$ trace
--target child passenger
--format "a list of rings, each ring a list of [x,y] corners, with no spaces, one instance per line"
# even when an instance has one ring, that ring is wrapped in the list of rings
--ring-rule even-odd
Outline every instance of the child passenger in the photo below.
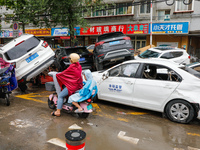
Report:
[[[78,103],[79,102],[86,100],[91,97],[91,95],[95,96],[97,92],[97,84],[95,80],[93,78],[92,74],[90,70],[85,70],[83,73],[83,75],[86,81],[85,84],[81,90],[79,90],[79,92],[74,94],[69,97],[68,102],[69,103],[71,103],[77,107],[78,109],[75,110],[76,113],[80,113],[84,111],[80,106]],[[93,90],[95,90],[95,94],[93,94]]]

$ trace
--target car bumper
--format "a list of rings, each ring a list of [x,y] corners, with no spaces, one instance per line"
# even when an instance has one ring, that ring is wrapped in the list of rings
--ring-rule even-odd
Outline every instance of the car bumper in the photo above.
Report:
[[[54,61],[54,56],[53,56],[47,60],[39,66],[33,70],[30,71],[32,72],[30,72],[23,77],[22,78],[26,80],[27,81],[28,81],[32,78],[38,75],[39,74],[51,65]]]

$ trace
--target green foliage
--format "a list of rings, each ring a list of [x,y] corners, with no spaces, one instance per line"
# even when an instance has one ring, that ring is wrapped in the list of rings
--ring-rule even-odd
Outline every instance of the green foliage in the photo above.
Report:
[[[25,25],[29,23],[32,23],[38,27],[42,27],[51,28],[56,26],[67,27],[70,29],[71,42],[74,43],[74,32],[75,34],[74,27],[75,27],[79,26],[85,28],[89,25],[86,19],[84,19],[84,16],[90,16],[90,15],[92,11],[101,10],[107,8],[107,5],[103,3],[103,0],[49,0],[0,0],[0,6],[5,6],[9,9],[13,10],[14,11],[14,15],[13,16],[9,14],[5,14],[7,19],[14,18],[11,20],[17,21],[22,23],[23,28],[23,32],[25,32]]]

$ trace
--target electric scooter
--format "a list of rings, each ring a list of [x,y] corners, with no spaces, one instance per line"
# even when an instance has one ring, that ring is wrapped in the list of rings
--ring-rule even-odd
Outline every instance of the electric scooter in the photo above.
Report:
[[[93,108],[91,103],[92,103],[93,100],[92,100],[95,95],[94,96],[95,91],[94,90],[92,96],[88,99],[84,101],[80,102],[79,101],[79,105],[83,108],[84,111],[80,113],[76,113],[80,116],[79,117],[83,118],[87,118],[89,115],[89,114],[93,112]],[[56,109],[57,105],[57,103],[58,97],[56,92],[55,92],[51,94],[50,94],[48,98],[48,105],[50,109]],[[67,113],[75,113],[75,110],[78,108],[76,107],[72,104],[67,103],[68,97],[66,97],[66,101],[65,99],[63,105],[62,109],[65,110],[66,110]],[[49,91],[56,91],[54,84],[54,82],[46,82],[45,85],[46,90]],[[47,73],[51,76],[52,76],[51,72],[49,73]]]

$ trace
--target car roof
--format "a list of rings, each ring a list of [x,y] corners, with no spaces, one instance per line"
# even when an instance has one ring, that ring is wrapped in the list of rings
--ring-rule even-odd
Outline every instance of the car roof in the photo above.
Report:
[[[157,59],[152,58],[148,59],[145,59],[131,60],[123,62],[122,64],[125,63],[123,64],[130,63],[147,63],[158,64],[168,66],[180,67],[184,66],[184,65],[176,63],[170,60],[162,59]]]
[[[16,45],[18,43],[22,41],[30,38],[34,36],[35,35],[29,34],[24,34],[22,35],[18,37],[17,37],[6,44],[2,47],[1,48],[2,51],[6,51],[10,49]]]
[[[182,49],[175,47],[155,47],[153,48],[147,49],[150,50],[158,52],[162,52],[175,51],[184,51],[186,50]]]

